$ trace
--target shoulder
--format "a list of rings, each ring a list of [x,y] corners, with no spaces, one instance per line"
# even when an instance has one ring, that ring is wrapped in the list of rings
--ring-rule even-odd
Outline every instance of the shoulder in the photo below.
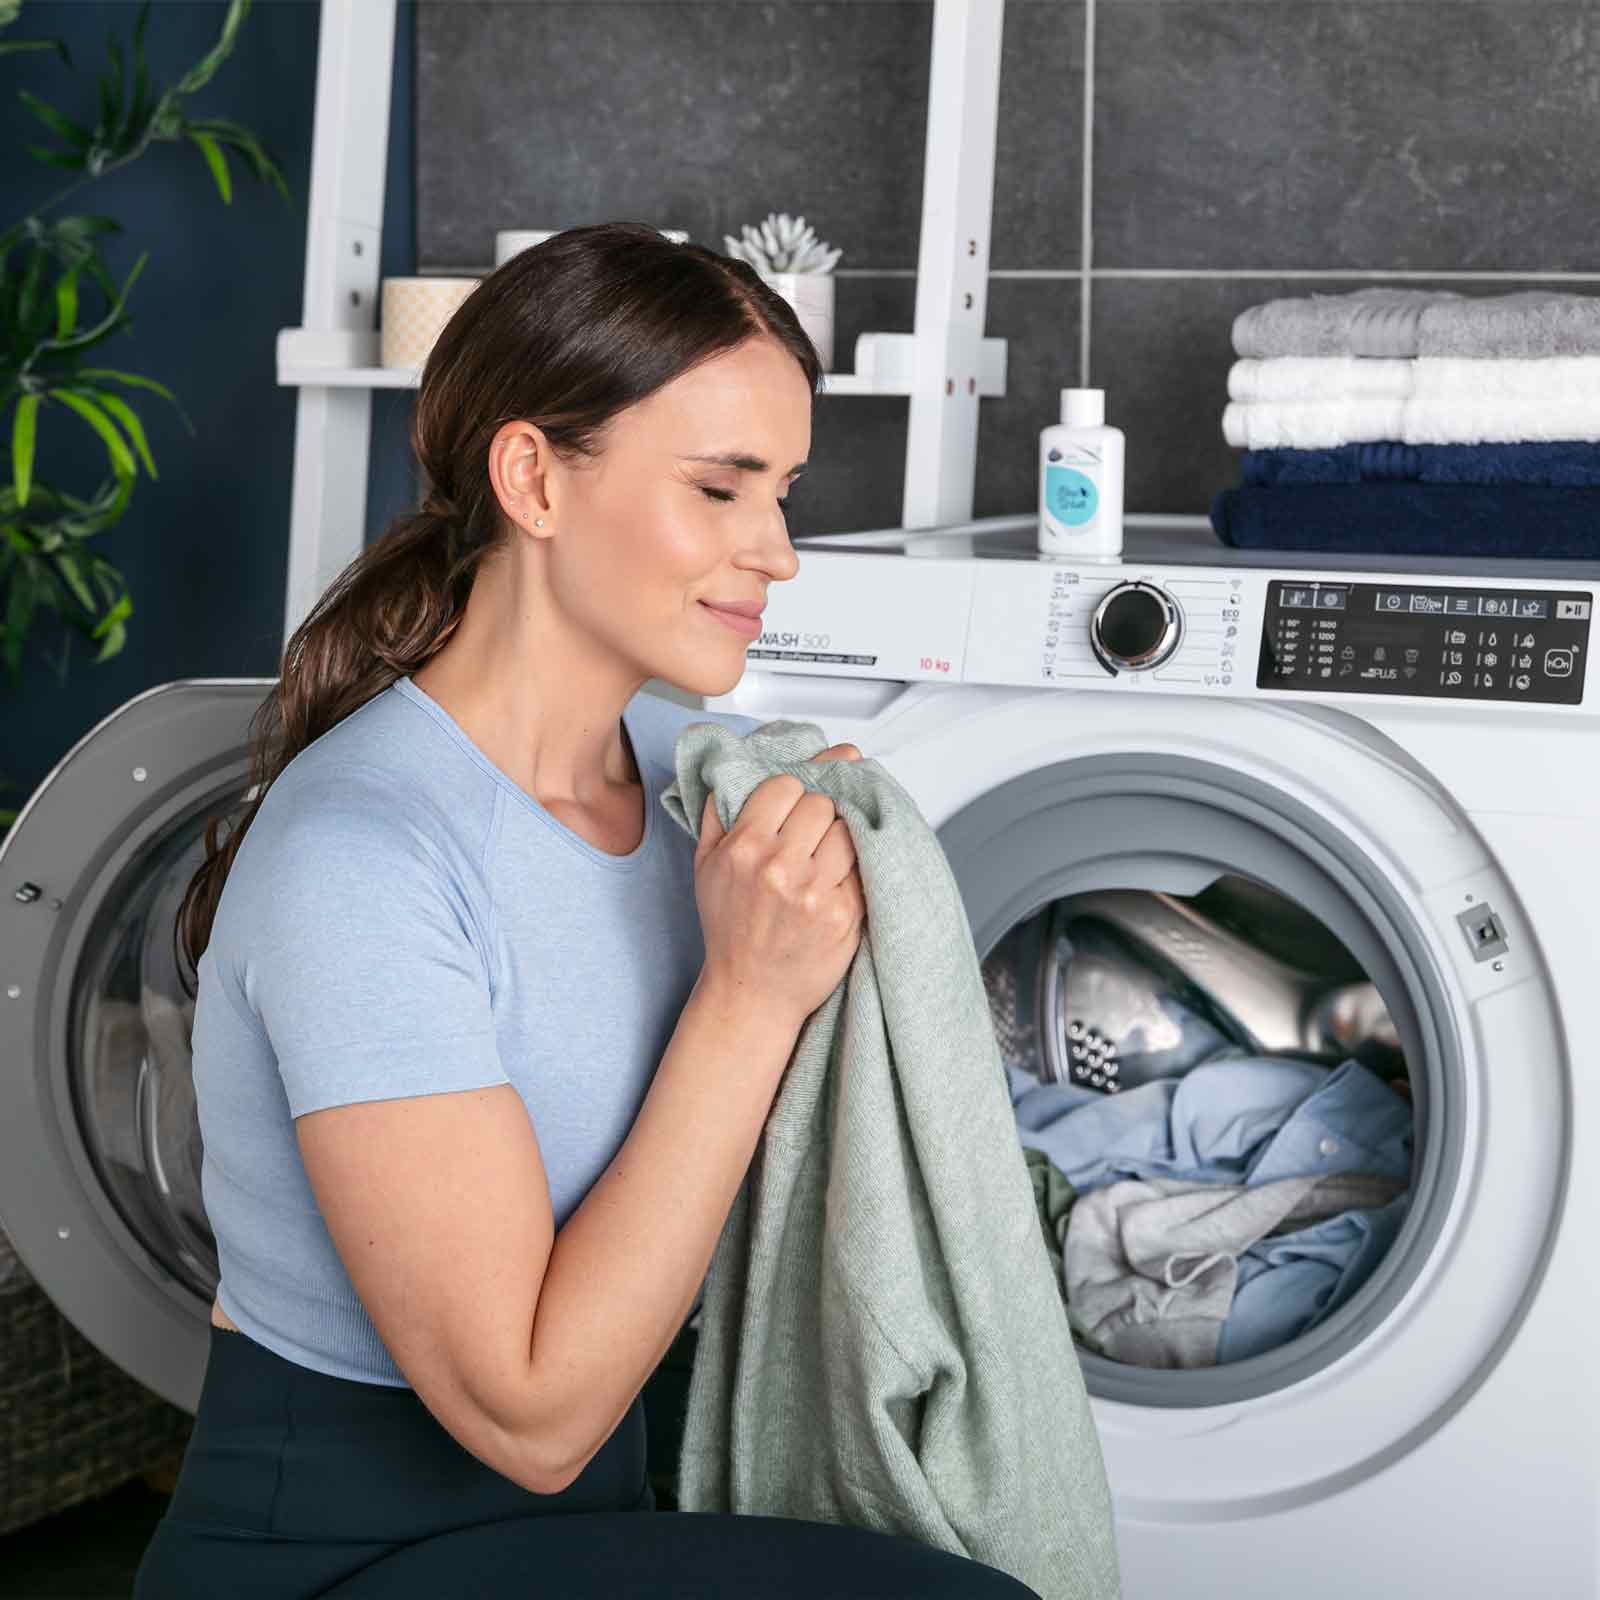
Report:
[[[235,912],[274,921],[300,914],[312,903],[341,905],[348,916],[360,904],[376,910],[403,900],[410,887],[424,887],[466,906],[483,898],[482,873],[495,815],[496,787],[468,763],[451,763],[447,746],[433,747],[422,719],[396,719],[394,704],[377,697],[299,753],[284,769],[265,794],[229,872],[227,890]]]

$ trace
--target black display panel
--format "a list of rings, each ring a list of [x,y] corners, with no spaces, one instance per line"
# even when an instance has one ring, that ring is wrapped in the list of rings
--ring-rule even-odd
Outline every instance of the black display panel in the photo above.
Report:
[[[1270,580],[1259,657],[1257,687],[1573,705],[1581,703],[1594,592],[1533,590]]]

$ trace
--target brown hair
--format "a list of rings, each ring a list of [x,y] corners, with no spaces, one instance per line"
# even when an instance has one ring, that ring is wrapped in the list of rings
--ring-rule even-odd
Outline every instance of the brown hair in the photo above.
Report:
[[[523,418],[540,427],[557,455],[593,457],[609,421],[702,361],[760,335],[770,335],[796,357],[814,394],[822,377],[819,356],[791,308],[747,263],[694,244],[675,244],[645,223],[607,223],[570,228],[513,257],[476,287],[444,327],[423,368],[411,429],[411,448],[431,487],[419,510],[400,517],[333,581],[285,645],[278,681],[251,720],[250,781],[236,825],[219,844],[220,816],[211,818],[205,832],[206,858],[187,887],[174,930],[192,967],[205,950],[230,864],[270,785],[298,753],[397,679],[415,671],[447,641],[464,611],[477,568],[507,537],[508,527],[488,477],[488,445],[505,423]]]

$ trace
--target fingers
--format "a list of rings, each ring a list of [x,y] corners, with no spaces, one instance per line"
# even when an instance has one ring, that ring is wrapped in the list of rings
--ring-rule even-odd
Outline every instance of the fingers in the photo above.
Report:
[[[713,793],[708,790],[702,814],[699,837],[696,849],[697,858],[713,849],[723,836],[725,831],[721,826],[720,818],[715,806]]]
[[[738,827],[781,836],[809,856],[817,851],[835,821],[834,802],[784,772],[759,784],[739,814]],[[717,847],[725,832],[707,794],[696,859]],[[858,746],[847,742],[816,751],[812,762],[857,762],[864,759]],[[849,864],[837,864],[838,846],[828,854],[826,882],[839,883]]]
[[[815,790],[803,790],[776,831],[780,841],[807,856],[813,855],[826,834],[836,823],[836,808],[830,796]]]
[[[842,818],[835,818],[821,840],[812,853],[818,878],[829,887],[842,883],[855,870],[856,858],[848,826]]]

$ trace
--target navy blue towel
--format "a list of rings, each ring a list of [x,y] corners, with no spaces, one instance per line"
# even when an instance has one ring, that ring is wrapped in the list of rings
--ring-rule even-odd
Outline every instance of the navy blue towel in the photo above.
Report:
[[[1316,486],[1248,487],[1218,491],[1211,506],[1211,523],[1224,543],[1248,549],[1386,554],[1600,560],[1600,489],[1524,485],[1482,486],[1365,482]]]
[[[1414,445],[1384,441],[1351,444],[1331,449],[1275,449],[1243,452],[1240,459],[1241,480],[1245,486],[1263,486],[1398,481],[1457,484],[1532,484],[1575,487],[1600,487],[1600,444],[1588,441],[1546,441],[1506,442],[1477,445]]]

